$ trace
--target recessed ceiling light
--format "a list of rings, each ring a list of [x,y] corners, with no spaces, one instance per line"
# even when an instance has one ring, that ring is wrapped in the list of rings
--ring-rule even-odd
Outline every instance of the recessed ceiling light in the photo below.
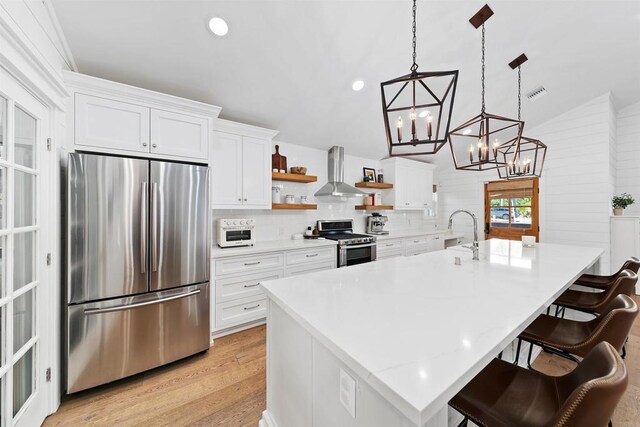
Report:
[[[426,111],[422,111],[419,115],[420,119],[421,118],[427,117],[430,113],[431,112],[424,110]]]
[[[364,81],[362,80],[355,80],[352,85],[352,89],[355,91],[359,91],[363,89],[364,85]]]
[[[465,129],[463,132],[464,135],[468,135],[471,134],[472,130],[470,129]]]
[[[220,36],[225,36],[228,32],[228,25],[224,19],[217,17],[215,17],[210,19],[209,23],[209,27],[213,34]]]

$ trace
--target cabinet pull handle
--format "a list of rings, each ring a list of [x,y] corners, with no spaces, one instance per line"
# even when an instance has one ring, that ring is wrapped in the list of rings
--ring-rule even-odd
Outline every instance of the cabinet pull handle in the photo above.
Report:
[[[439,240],[440,238],[441,237],[437,236],[433,238],[436,240]]]
[[[244,284],[244,288],[251,288],[256,287],[260,285],[260,282],[257,283],[249,285]]]
[[[314,253],[316,254],[307,254],[306,257],[309,258],[318,256],[318,253]]]
[[[244,198],[245,203],[247,200],[247,198]]]
[[[238,198],[238,201],[242,201],[242,199],[240,198]]]
[[[260,307],[260,304],[257,304],[257,305],[249,307],[244,307],[245,312],[246,311],[254,309]]]
[[[246,266],[258,265],[262,262],[258,261],[257,262],[245,263],[243,264]]]
[[[418,243],[421,241],[417,240],[414,240],[413,243]]]
[[[142,145],[145,147],[148,145],[147,142],[143,142]]]
[[[392,243],[384,245],[388,247],[394,246],[394,244]]]
[[[154,148],[157,148],[157,144],[152,144],[153,149]]]

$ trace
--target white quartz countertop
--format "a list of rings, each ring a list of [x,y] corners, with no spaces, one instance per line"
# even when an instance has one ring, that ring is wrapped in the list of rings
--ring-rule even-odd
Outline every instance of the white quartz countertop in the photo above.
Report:
[[[432,230],[434,229],[426,230],[416,230],[408,229],[406,230],[392,230],[386,235],[375,235],[378,240],[382,241],[392,239],[398,239],[416,237],[433,235],[442,234],[445,236],[445,239],[455,239],[459,238],[464,237],[463,233],[453,231],[445,230]]]
[[[248,255],[285,250],[304,249],[311,249],[326,246],[337,246],[337,242],[332,240],[324,239],[320,239],[288,240],[279,240],[259,242],[252,246],[239,247],[221,248],[217,245],[212,248],[211,253],[211,258],[219,258],[242,255]]]
[[[523,248],[520,241],[493,240],[480,242],[480,261],[471,261],[471,250],[459,248],[428,253],[410,257],[398,257],[366,264],[308,274],[303,281],[295,277],[263,282],[263,287],[269,297],[322,344],[416,424],[421,425],[444,406],[472,378],[502,350],[576,279],[582,271],[595,263],[603,253],[602,249],[539,243],[535,248]],[[455,256],[462,257],[462,266],[453,265]]]

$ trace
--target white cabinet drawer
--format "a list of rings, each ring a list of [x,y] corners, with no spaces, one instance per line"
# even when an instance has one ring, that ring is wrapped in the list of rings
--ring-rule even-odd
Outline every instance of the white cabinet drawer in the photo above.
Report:
[[[398,250],[402,250],[403,246],[403,240],[384,240],[377,242],[377,254],[379,258],[381,254],[385,254],[388,252],[394,252]]]
[[[377,253],[377,260],[388,259],[388,258],[399,257],[403,256],[404,252],[402,247],[400,247],[395,249],[383,251]]]
[[[215,280],[216,303],[219,303],[232,300],[259,295],[260,296],[265,295],[260,288],[260,282],[268,280],[275,280],[283,277],[284,273],[282,269],[267,272],[262,272],[250,274],[246,274]]]
[[[410,256],[417,255],[425,253],[430,252],[428,245],[424,245],[422,246],[417,245],[411,248],[412,249],[407,248],[407,251],[406,256]]]
[[[291,251],[286,253],[286,265],[289,266],[304,264],[316,263],[337,260],[336,247],[325,247],[309,250],[308,249]]]
[[[275,269],[284,265],[284,255],[281,251],[277,253],[240,257],[228,258],[216,260],[215,265],[215,276],[238,273],[249,273],[255,271],[270,269]]]
[[[445,249],[445,243],[444,236],[442,235],[432,235],[428,237],[428,241],[429,251],[436,251]]]
[[[336,261],[327,261],[327,262],[311,264],[307,265],[307,264],[293,266],[287,268],[287,276],[293,276],[311,273],[314,272],[328,270],[335,268]]]
[[[422,236],[424,237],[418,237],[410,238],[405,240],[405,244],[408,251],[413,249],[414,247],[418,246],[422,246],[428,244],[429,240],[430,239],[426,236]]]
[[[216,328],[219,329],[244,323],[266,317],[267,305],[267,298],[263,296],[244,298],[216,304],[216,311],[215,315],[216,323]]]

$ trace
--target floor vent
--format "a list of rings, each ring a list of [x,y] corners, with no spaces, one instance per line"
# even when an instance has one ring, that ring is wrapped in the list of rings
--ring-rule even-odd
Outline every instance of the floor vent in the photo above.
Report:
[[[542,86],[539,86],[525,95],[530,101],[534,102],[540,98],[548,93],[546,89]]]

